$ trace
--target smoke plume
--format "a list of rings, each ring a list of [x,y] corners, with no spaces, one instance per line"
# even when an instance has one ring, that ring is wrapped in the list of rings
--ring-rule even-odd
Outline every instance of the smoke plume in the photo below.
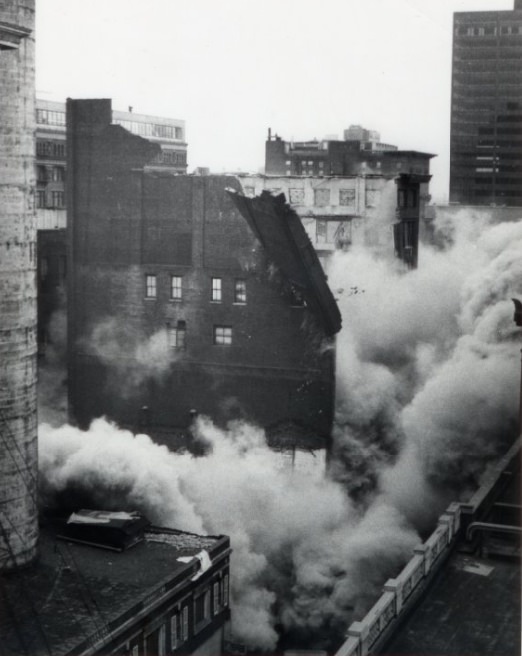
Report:
[[[343,330],[337,341],[337,417],[329,476],[318,478],[282,465],[281,456],[267,448],[263,430],[238,421],[223,431],[202,417],[194,425],[195,436],[207,445],[203,457],[171,452],[142,435],[134,435],[98,418],[86,433],[71,427],[40,426],[40,461],[42,493],[48,501],[64,490],[87,494],[98,507],[140,510],[156,523],[197,532],[230,534],[232,545],[232,592],[234,633],[251,648],[274,649],[281,630],[303,646],[331,648],[341,641],[347,626],[370,607],[388,576],[395,576],[444,505],[476,486],[487,464],[503,452],[515,435],[519,372],[519,335],[512,319],[511,297],[522,296],[522,222],[496,225],[475,222],[463,213],[451,220],[444,216],[437,227],[438,248],[422,248],[419,270],[406,272],[397,263],[380,261],[362,248],[335,255],[328,274],[343,314]]]
[[[88,352],[93,355],[108,367],[108,387],[111,393],[116,393],[123,397],[131,396],[144,381],[153,378],[159,381],[169,372],[171,365],[176,359],[175,350],[169,347],[166,329],[160,329],[145,340],[139,337],[133,329],[112,316],[98,323],[93,328],[89,338],[85,340],[84,345]]]

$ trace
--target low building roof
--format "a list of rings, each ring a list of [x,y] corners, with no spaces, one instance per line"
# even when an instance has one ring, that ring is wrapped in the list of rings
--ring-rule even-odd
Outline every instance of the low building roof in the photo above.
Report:
[[[146,529],[142,541],[120,553],[91,546],[58,540],[55,522],[42,526],[39,544],[39,556],[36,562],[24,569],[1,573],[2,600],[0,604],[0,628],[4,650],[11,655],[44,654],[59,656],[72,653],[81,654],[104,638],[108,638],[126,622],[142,613],[148,612],[177,589],[190,585],[191,579],[201,571],[201,562],[195,556],[205,550],[212,561],[221,554],[228,554],[229,540],[226,536],[203,536],[167,528],[153,527]],[[186,557],[194,557],[186,563]]]

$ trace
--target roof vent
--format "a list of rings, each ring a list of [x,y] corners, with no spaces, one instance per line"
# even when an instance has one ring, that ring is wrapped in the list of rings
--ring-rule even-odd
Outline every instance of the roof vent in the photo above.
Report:
[[[61,539],[120,552],[136,544],[143,539],[145,528],[150,524],[148,520],[137,512],[121,512],[83,509],[71,514],[66,523],[57,537]]]

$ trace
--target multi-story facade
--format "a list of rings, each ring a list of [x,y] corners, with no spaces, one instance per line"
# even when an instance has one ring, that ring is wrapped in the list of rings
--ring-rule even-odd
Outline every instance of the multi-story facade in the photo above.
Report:
[[[472,205],[493,205],[522,206],[522,0],[515,0],[514,11],[460,12],[454,13],[450,167],[450,202]]]
[[[277,135],[273,136],[270,129],[265,145],[265,175],[289,175],[320,176],[324,175],[347,176],[372,173],[385,175],[401,173],[417,173],[419,168],[425,169],[426,161],[434,155],[413,151],[401,151],[396,146],[380,142],[380,136],[378,132],[364,129],[360,126],[351,126],[345,133],[345,140],[328,139],[305,141],[286,141]]]
[[[417,174],[405,174],[394,177],[374,174],[345,176],[270,176],[263,175],[239,176],[245,195],[252,197],[266,190],[274,194],[282,193],[297,213],[322,263],[326,266],[329,256],[338,249],[347,250],[352,246],[366,246],[382,257],[400,257],[408,267],[416,267],[418,258],[418,237],[419,223],[423,221],[429,192],[429,159]]]
[[[226,189],[242,190],[237,178],[221,176],[173,176],[147,164],[157,156],[157,146],[112,123],[110,101],[68,101],[68,117],[69,224],[68,323],[69,405],[72,415],[82,426],[103,413],[125,425],[144,426],[151,434],[187,429],[196,413],[207,415],[220,423],[241,416],[271,429],[281,424],[299,426],[328,438],[333,418],[334,386],[334,352],[331,338],[340,329],[340,315],[316,255],[308,241],[298,248],[307,248],[306,265],[299,257],[289,275],[278,273],[269,263],[273,254],[261,245]],[[161,364],[167,364],[158,377],[149,371],[130,390],[127,385],[140,376],[140,364],[132,358],[133,349],[152,338],[162,350]],[[292,237],[281,233],[270,248],[297,249]],[[108,321],[113,321],[100,349],[92,335]],[[300,230],[299,239],[307,236],[296,214],[284,219]],[[100,353],[107,341],[122,344],[108,355]]]
[[[364,244],[383,254],[396,254],[410,268],[417,267],[418,253],[419,225],[424,219],[425,206],[429,200],[430,160],[434,155],[415,151],[400,151],[393,145],[381,143],[379,133],[356,126],[352,126],[344,132],[345,141],[326,139],[321,141],[299,142],[287,142],[277,135],[273,138],[270,129],[266,143],[265,176],[255,176],[243,182],[247,192],[257,193],[262,188],[282,191],[300,216],[315,247],[323,259],[335,248],[346,248],[351,244]]]

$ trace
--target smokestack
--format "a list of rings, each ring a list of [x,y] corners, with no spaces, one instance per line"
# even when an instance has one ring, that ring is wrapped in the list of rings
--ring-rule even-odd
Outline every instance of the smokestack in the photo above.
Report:
[[[8,0],[0,4],[0,100],[0,168],[2,172],[0,180],[0,511],[0,570],[10,569],[30,562],[35,557],[38,530],[36,497],[37,459],[36,360],[36,230],[34,206],[35,163],[34,20],[34,0]]]

